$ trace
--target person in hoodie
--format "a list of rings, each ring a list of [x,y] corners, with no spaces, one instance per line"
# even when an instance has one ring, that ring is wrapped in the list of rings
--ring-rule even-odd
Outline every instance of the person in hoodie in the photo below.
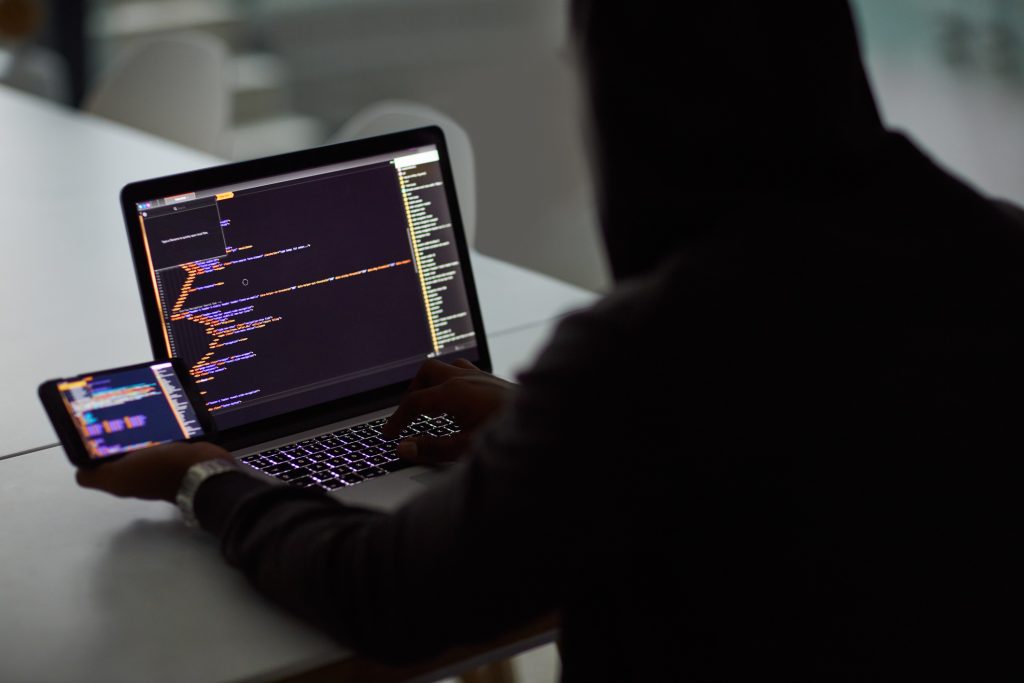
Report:
[[[449,412],[466,427],[459,440],[402,442],[400,454],[419,461],[461,458],[445,479],[392,515],[352,508],[314,491],[267,485],[239,471],[212,476],[196,492],[195,511],[203,527],[220,538],[225,557],[268,596],[368,656],[407,662],[458,644],[478,643],[554,610],[561,618],[563,680],[869,680],[973,679],[1020,669],[1006,624],[1017,621],[1015,545],[1022,536],[1011,503],[1018,488],[1024,352],[1024,212],[981,194],[931,161],[906,138],[883,127],[864,73],[850,11],[845,1],[700,3],[669,19],[655,3],[580,1],[573,10],[592,111],[590,123],[604,234],[617,288],[597,305],[564,320],[535,364],[511,386],[464,364],[427,363],[387,427],[394,436],[412,414]],[[80,475],[80,483],[124,495],[170,499],[194,462],[231,456],[214,446],[163,446]]]

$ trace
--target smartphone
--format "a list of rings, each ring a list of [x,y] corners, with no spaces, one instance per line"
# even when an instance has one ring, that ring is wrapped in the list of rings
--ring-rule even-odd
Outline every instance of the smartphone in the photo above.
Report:
[[[46,381],[39,386],[38,395],[69,458],[76,466],[94,466],[145,447],[176,441],[211,440],[215,431],[209,415],[180,359],[173,359],[128,366]]]

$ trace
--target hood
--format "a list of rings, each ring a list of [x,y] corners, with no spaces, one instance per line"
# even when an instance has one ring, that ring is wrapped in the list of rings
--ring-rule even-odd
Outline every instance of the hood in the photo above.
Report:
[[[572,10],[589,93],[600,212],[608,256],[617,281],[655,268],[664,256],[713,230],[741,208],[771,197],[771,203],[854,184],[872,163],[885,133],[864,71],[851,12],[845,0],[817,0],[805,3],[725,2],[676,5],[673,14],[664,11],[665,3],[576,0]]]

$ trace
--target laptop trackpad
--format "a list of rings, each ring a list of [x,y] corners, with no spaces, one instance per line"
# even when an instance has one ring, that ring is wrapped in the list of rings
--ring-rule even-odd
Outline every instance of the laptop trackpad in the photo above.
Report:
[[[393,511],[434,483],[444,478],[447,468],[437,469],[418,466],[395,472],[385,476],[331,492],[332,496],[347,504],[361,506],[384,511]]]
[[[447,468],[423,468],[426,470],[418,474],[414,474],[410,477],[415,481],[428,486],[433,484],[436,481],[443,478],[446,474]]]

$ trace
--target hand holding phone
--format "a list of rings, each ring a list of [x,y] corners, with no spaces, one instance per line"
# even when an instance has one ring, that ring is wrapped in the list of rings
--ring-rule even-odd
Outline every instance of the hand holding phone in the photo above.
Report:
[[[178,441],[208,440],[214,432],[211,420],[180,360],[171,359],[95,372],[45,382],[39,386],[39,396],[70,460],[79,467],[93,466],[143,448]]]
[[[76,471],[76,480],[82,487],[101,490],[116,496],[173,502],[187,470],[196,463],[217,459],[233,462],[231,454],[219,446],[206,442],[187,443],[179,441],[153,446],[141,451],[134,451],[101,467],[82,467]]]

